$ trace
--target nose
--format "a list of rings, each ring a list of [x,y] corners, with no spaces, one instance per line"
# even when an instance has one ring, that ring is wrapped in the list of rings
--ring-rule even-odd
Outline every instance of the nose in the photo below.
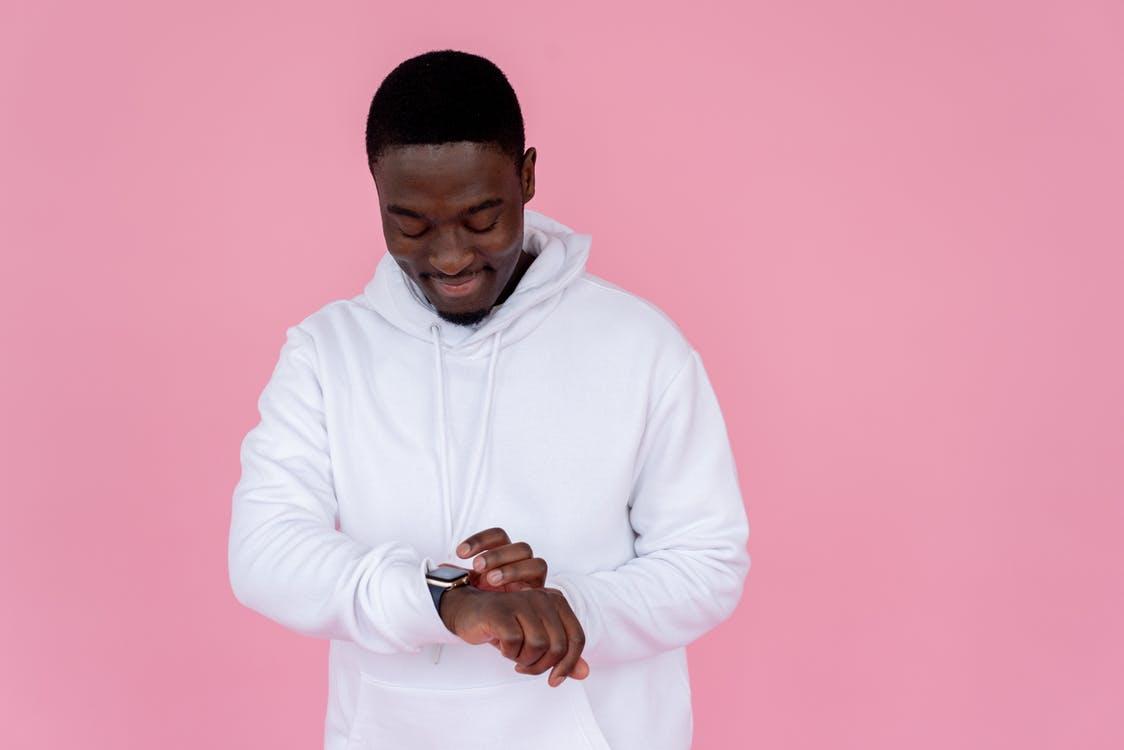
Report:
[[[471,267],[473,260],[473,255],[472,251],[459,242],[455,231],[451,231],[441,232],[430,248],[430,264],[441,274],[447,276],[456,276]]]

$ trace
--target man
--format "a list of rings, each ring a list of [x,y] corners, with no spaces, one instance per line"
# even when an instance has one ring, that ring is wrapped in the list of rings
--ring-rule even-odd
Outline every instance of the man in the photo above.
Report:
[[[445,49],[406,60],[387,76],[372,99],[367,125],[367,159],[377,190],[387,251],[361,294],[329,303],[289,329],[276,367],[259,400],[261,419],[241,445],[242,475],[233,495],[229,558],[231,584],[238,601],[298,633],[330,640],[325,748],[688,748],[693,730],[685,646],[728,617],[738,602],[749,565],[746,519],[724,421],[699,355],[661,309],[584,270],[592,240],[525,206],[534,195],[536,150],[524,147],[523,120],[515,94],[501,71],[482,57]]]

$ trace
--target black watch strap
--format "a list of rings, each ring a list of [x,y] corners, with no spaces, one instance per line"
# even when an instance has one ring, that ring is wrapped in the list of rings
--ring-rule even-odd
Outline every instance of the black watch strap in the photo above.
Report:
[[[427,584],[436,610],[440,613],[440,601],[444,594],[448,589],[445,587],[438,586],[432,583],[427,581]]]

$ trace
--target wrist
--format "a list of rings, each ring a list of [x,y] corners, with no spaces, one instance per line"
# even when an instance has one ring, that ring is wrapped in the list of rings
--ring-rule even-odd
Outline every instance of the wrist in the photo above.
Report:
[[[455,626],[457,613],[466,601],[477,594],[482,592],[470,585],[456,587],[445,591],[441,598],[438,609],[438,613],[446,628],[451,632],[456,633]]]

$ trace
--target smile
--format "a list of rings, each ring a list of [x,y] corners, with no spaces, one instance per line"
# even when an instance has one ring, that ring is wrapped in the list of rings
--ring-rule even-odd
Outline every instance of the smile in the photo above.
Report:
[[[474,294],[478,289],[482,283],[482,272],[474,272],[473,274],[450,282],[441,281],[434,278],[433,282],[438,291],[444,296],[449,297],[464,297]]]

